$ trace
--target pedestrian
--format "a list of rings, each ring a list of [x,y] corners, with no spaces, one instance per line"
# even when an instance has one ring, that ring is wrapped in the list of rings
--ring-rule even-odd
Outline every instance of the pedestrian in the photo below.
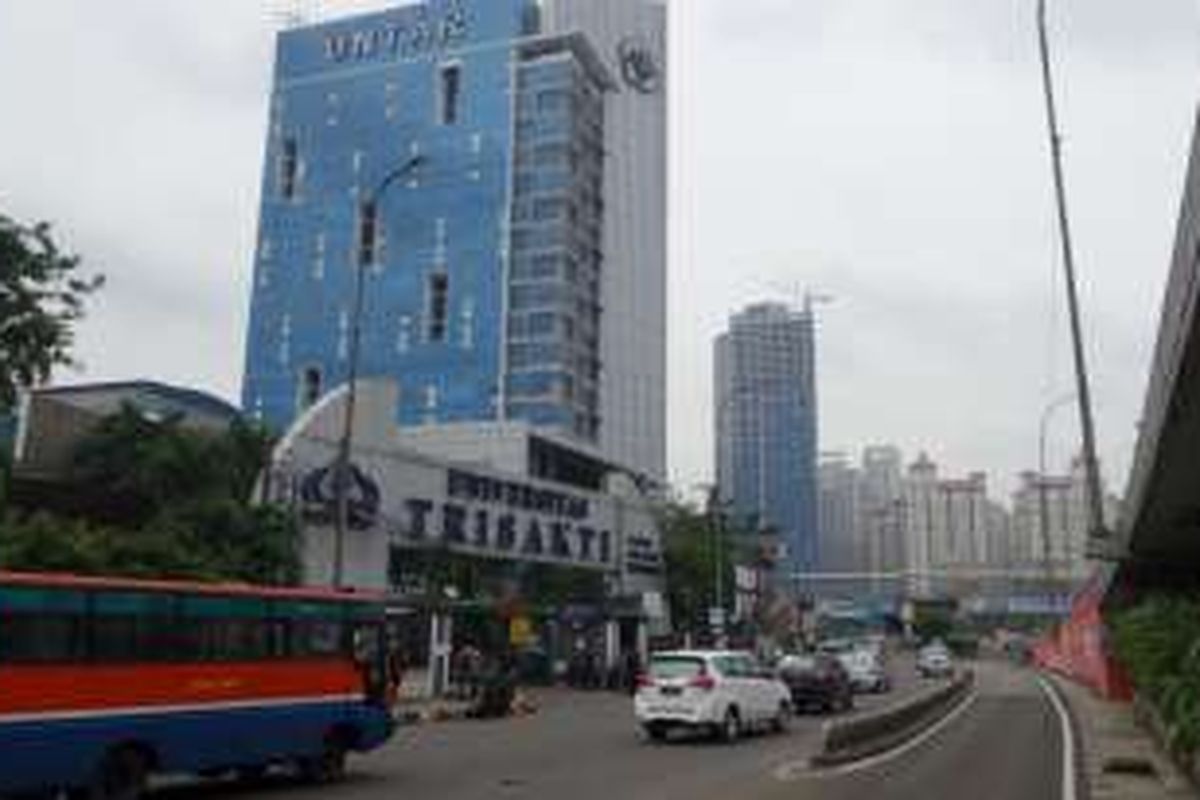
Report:
[[[397,706],[401,698],[405,672],[405,662],[398,642],[392,641],[389,645],[386,662],[389,701],[392,706]]]
[[[636,691],[641,670],[641,665],[639,656],[636,650],[627,650],[624,655],[623,661],[624,665],[624,687],[629,694],[634,694]]]
[[[463,673],[462,679],[464,683],[467,698],[473,700],[478,696],[480,679],[483,666],[483,657],[481,651],[471,643],[464,648],[462,669]]]

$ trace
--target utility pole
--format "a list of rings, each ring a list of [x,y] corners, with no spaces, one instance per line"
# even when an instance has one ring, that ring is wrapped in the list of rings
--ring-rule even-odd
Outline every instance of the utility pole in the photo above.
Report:
[[[1103,500],[1097,461],[1090,387],[1083,344],[1075,267],[1062,164],[1062,145],[1055,102],[1046,19],[1046,0],[1038,0],[1037,16],[1043,87],[1047,114],[1047,122],[1057,206],[1057,218],[1059,227],[1070,319],[1078,402],[1082,433],[1089,516],[1089,534],[1095,541],[1108,539],[1103,512]]]
[[[715,613],[721,616],[717,625],[718,620],[710,619],[710,625],[717,633],[717,647],[723,646],[726,622],[724,597],[725,593],[723,561],[725,541],[724,516],[718,485],[710,487],[708,507],[711,536],[711,548],[713,564],[713,583],[714,599],[710,611],[710,616]]]

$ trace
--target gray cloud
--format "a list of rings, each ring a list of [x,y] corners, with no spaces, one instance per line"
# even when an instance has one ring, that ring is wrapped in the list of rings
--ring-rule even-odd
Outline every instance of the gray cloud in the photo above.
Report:
[[[1034,45],[1037,0],[781,0],[743,0],[737,3],[702,4],[707,35],[741,46],[797,49],[807,47],[837,49],[870,47],[891,50],[918,49],[933,57],[972,58],[1012,61]],[[1156,61],[1167,50],[1195,50],[1200,32],[1200,8],[1188,0],[1158,0],[1151,6],[1119,0],[1048,0],[1048,20],[1054,41],[1064,49],[1109,61]]]

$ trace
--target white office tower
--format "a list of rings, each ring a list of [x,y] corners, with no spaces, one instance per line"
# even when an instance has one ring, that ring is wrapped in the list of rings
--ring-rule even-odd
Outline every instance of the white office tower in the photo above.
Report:
[[[545,0],[542,9],[543,33],[581,32],[591,42],[620,86],[605,99],[605,172],[604,251],[601,294],[604,314],[601,337],[602,368],[600,446],[605,457],[660,480],[666,477],[667,219],[667,10],[662,0]]]

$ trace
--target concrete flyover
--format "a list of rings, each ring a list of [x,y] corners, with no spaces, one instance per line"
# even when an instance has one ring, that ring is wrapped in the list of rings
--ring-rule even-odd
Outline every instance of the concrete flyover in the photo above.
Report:
[[[1112,542],[1101,544],[1101,554],[1120,562],[1117,586],[1140,589],[1195,582],[1200,562],[1200,315],[1196,314],[1200,293],[1200,123],[1194,138],[1172,261],[1164,297],[1159,330],[1122,516]]]

